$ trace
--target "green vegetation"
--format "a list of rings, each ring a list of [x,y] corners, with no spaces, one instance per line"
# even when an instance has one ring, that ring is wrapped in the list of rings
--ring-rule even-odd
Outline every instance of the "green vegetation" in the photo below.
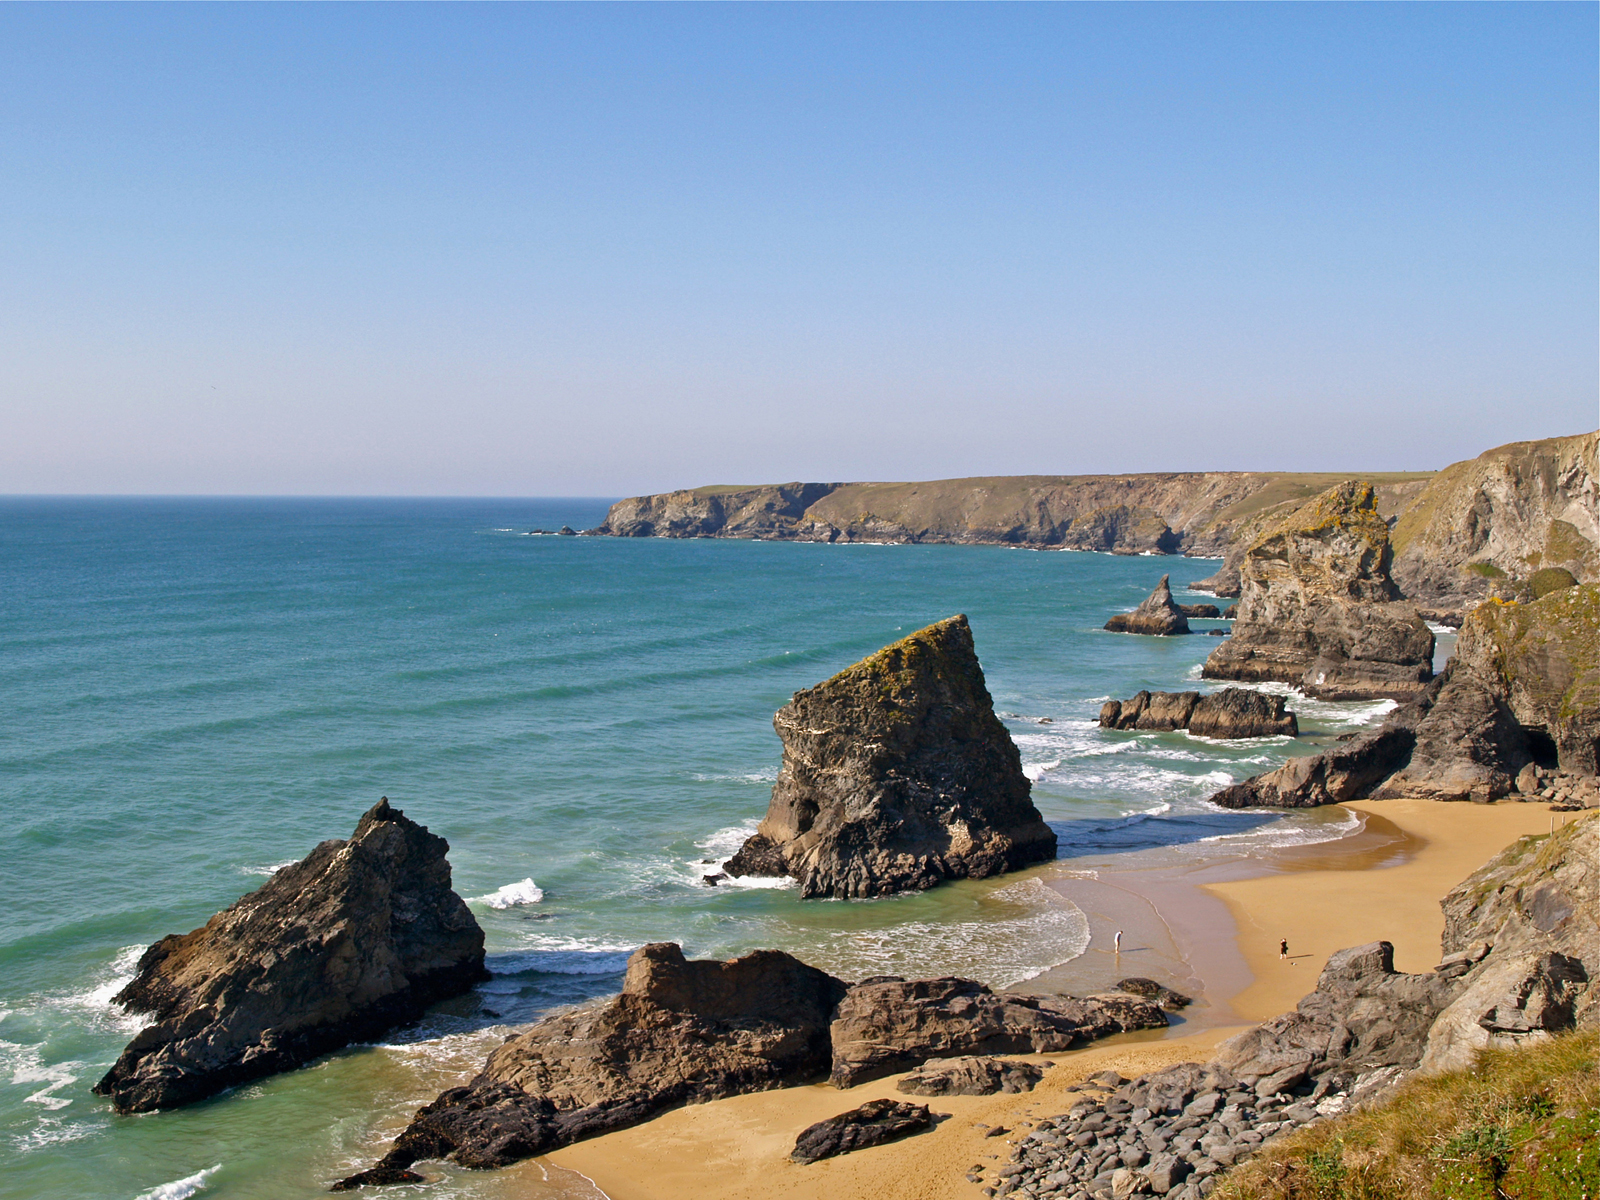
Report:
[[[1576,586],[1578,581],[1571,572],[1563,568],[1555,567],[1538,570],[1529,578],[1528,583],[1534,599],[1541,599],[1545,596],[1557,591]]]
[[[1386,1104],[1312,1125],[1269,1145],[1261,1154],[1225,1175],[1212,1200],[1600,1200],[1600,1032],[1584,1031],[1520,1049],[1484,1052],[1472,1069],[1407,1082]]]
[[[1507,577],[1506,572],[1498,566],[1492,563],[1484,561],[1466,563],[1466,569],[1485,578],[1492,579],[1502,579]]]

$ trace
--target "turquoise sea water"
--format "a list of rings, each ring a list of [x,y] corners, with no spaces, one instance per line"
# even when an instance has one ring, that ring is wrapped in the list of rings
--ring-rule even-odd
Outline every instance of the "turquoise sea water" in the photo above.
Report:
[[[933,546],[853,546],[526,536],[526,529],[598,524],[604,501],[0,500],[0,1016],[0,1197],[311,1197],[375,1151],[417,1105],[470,1074],[510,1024],[616,988],[627,951],[648,940],[678,940],[695,956],[777,946],[842,975],[957,972],[1006,986],[1083,952],[1086,922],[1029,873],[880,902],[801,902],[788,887],[702,886],[699,877],[734,849],[763,813],[780,755],[770,716],[788,697],[901,635],[958,611],[969,614],[991,691],[1034,779],[1036,804],[1061,834],[1061,856],[1160,849],[1163,854],[1327,836],[1328,821],[1221,813],[1203,802],[1215,788],[1313,748],[1281,738],[1221,745],[1182,735],[1106,734],[1093,725],[1101,701],[1141,689],[1191,687],[1214,638],[1151,639],[1102,633],[1107,615],[1134,606],[1167,570],[1176,584],[1211,573],[1214,561]],[[392,1038],[178,1112],[120,1119],[88,1091],[138,1025],[107,1004],[148,942],[196,926],[324,838],[344,836],[380,794],[449,840],[456,882],[486,929],[494,980]],[[1311,743],[1370,720],[1385,706],[1296,703]],[[505,1176],[444,1170],[433,1183],[390,1193],[436,1197],[505,1195]],[[521,1196],[582,1196],[583,1181],[524,1169],[515,1178]]]

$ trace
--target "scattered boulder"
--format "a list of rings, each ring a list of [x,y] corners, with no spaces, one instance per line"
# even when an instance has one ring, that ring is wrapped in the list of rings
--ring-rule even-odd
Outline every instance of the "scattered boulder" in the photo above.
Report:
[[[1117,988],[1121,991],[1151,999],[1160,1005],[1165,1011],[1175,1011],[1183,1009],[1192,1003],[1192,998],[1150,979],[1141,977],[1130,977],[1118,981]]]
[[[663,943],[641,947],[629,960],[621,994],[605,1002],[548,1017],[498,1047],[468,1086],[449,1089],[419,1111],[379,1165],[341,1181],[335,1191],[377,1183],[418,1181],[410,1165],[422,1159],[447,1157],[473,1168],[499,1167],[585,1138],[640,1123],[669,1107],[808,1082],[826,1073],[830,1065],[829,1020],[847,985],[779,951],[759,951],[727,962],[686,960],[677,944]]]
[[[831,1030],[833,1047],[832,1082],[841,1089],[913,1068],[934,1057],[1051,1053],[1127,1030],[1164,1027],[1168,1022],[1158,1003],[1124,993],[1107,993],[1083,998],[995,993],[981,983],[960,978],[908,981],[895,977],[878,977],[854,985],[840,1003]]]
[[[803,897],[857,898],[924,889],[947,879],[989,876],[1055,858],[1056,837],[1033,804],[1018,752],[993,710],[966,616],[956,616],[917,632],[794,697],[773,719],[784,748],[782,764],[765,820],[723,870],[734,876],[795,876]]]
[[[188,934],[163,937],[141,956],[135,977],[113,1002],[152,1018],[93,1089],[124,1113],[153,1111],[190,1103],[241,1083],[293,1068],[351,1042],[373,1039],[395,1026],[414,1020],[433,1002],[463,993],[485,978],[484,935],[466,905],[452,889],[447,842],[390,806],[386,797],[361,817],[349,841],[324,841],[303,860],[278,870],[267,883]]]
[[[925,1096],[966,1095],[985,1095],[1031,1091],[1043,1076],[1044,1067],[1029,1062],[985,1056],[962,1056],[964,1057],[928,1059],[896,1084],[896,1089],[905,1094]]]
[[[1387,525],[1377,511],[1372,485],[1351,481],[1328,490],[1267,529],[1247,550],[1241,564],[1242,591],[1232,636],[1211,653],[1203,668],[1203,677],[1254,682],[1273,681],[1295,684],[1314,697],[1329,699],[1410,698],[1420,693],[1432,676],[1434,636],[1413,606],[1402,602],[1389,572],[1392,556]]]
[[[934,1118],[928,1107],[886,1099],[879,1099],[810,1126],[799,1135],[790,1157],[797,1163],[808,1164],[827,1158],[895,1140],[932,1127]]]
[[[1166,731],[1186,728],[1196,735],[1224,739],[1232,739],[1299,734],[1296,715],[1286,710],[1286,698],[1249,689],[1229,687],[1203,696],[1197,691],[1174,693],[1140,691],[1130,701],[1107,701],[1102,707],[1098,723],[1105,729]]]
[[[1168,575],[1164,575],[1150,596],[1131,612],[1114,615],[1104,626],[1107,631],[1162,636],[1191,633],[1184,611],[1173,602]]]

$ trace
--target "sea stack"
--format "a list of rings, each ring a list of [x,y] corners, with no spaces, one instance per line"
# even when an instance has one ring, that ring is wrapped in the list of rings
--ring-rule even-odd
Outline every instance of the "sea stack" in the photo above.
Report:
[[[135,1037],[94,1089],[124,1114],[170,1108],[204,1098],[231,1086],[298,1066],[317,1056],[415,1019],[432,1003],[462,993],[484,978],[484,935],[466,905],[452,889],[447,842],[390,806],[386,798],[362,816],[349,841],[325,840],[303,860],[278,871],[269,882],[186,935],[169,935],[150,947],[139,961],[136,978],[113,999],[131,1012],[148,1014],[155,1020]]]
[[[1191,633],[1184,610],[1173,602],[1168,575],[1164,575],[1150,596],[1131,612],[1114,615],[1104,626],[1107,631],[1163,636]]]
[[[988,876],[1055,858],[1056,837],[1033,804],[1017,749],[994,712],[966,617],[959,614],[898,641],[813,688],[801,691],[775,715],[774,725],[783,744],[782,764],[765,820],[724,869],[731,875],[794,876],[804,897],[858,898],[927,888],[947,879]]]
[[[1203,678],[1296,684],[1313,697],[1338,700],[1390,698],[1406,701],[1420,694],[1432,677],[1434,636],[1412,605],[1403,602],[1389,572],[1393,555],[1387,526],[1377,509],[1371,484],[1349,481],[1327,490],[1264,532],[1249,548],[1241,563],[1242,591],[1232,637],[1213,651],[1203,667]]]

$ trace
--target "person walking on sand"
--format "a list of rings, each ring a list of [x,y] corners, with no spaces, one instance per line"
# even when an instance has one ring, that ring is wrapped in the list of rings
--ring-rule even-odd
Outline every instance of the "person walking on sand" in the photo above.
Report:
[[[1114,939],[1114,953],[1120,956],[1120,952],[1122,937],[1122,931],[1118,930],[1115,934]]]
[[[1282,939],[1280,942],[1280,959],[1287,959],[1288,955],[1288,947],[1286,939]]]

